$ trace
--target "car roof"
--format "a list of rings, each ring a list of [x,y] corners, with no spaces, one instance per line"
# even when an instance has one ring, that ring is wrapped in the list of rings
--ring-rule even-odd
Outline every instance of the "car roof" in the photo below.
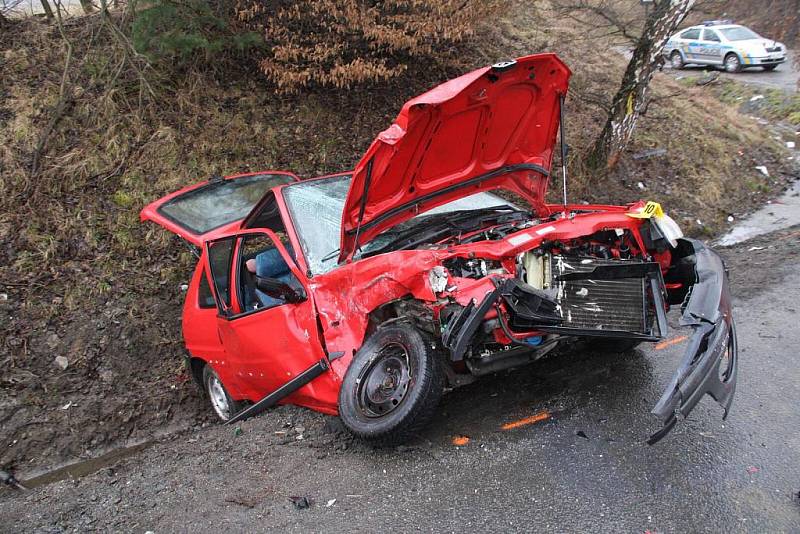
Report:
[[[687,30],[692,29],[704,29],[708,28],[713,29],[724,29],[740,27],[747,27],[740,24],[713,24],[709,25],[701,24],[697,25],[691,26],[679,32],[680,33]]]

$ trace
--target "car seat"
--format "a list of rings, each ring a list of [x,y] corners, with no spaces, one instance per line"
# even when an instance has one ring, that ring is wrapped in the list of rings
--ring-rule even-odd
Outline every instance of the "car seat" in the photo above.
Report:
[[[272,247],[261,252],[255,257],[256,263],[256,276],[264,278],[273,278],[285,283],[295,289],[299,289],[300,285],[287,263],[276,247]],[[257,289],[255,291],[257,297],[261,304],[261,308],[270,308],[284,303],[283,299],[277,299],[268,295]]]

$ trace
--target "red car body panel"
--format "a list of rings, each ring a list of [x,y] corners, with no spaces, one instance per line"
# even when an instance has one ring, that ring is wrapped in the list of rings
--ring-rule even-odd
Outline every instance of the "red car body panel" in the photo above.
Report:
[[[357,228],[359,244],[365,243],[383,231],[424,211],[465,196],[465,186],[471,193],[501,188],[517,193],[537,208],[543,205],[559,121],[559,98],[566,94],[571,71],[553,54],[540,54],[517,59],[511,70],[485,67],[446,82],[406,103],[392,125],[377,136],[355,168],[350,190],[343,211],[340,260],[346,259],[353,252]],[[520,164],[529,164],[540,168],[542,172],[527,169],[490,176],[491,171]]]

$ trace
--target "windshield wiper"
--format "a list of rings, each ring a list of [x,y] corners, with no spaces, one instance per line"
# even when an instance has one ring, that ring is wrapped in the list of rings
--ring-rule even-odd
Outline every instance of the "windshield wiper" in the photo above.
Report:
[[[339,255],[341,249],[337,248],[336,248],[321,258],[320,261],[323,262],[328,261]]]

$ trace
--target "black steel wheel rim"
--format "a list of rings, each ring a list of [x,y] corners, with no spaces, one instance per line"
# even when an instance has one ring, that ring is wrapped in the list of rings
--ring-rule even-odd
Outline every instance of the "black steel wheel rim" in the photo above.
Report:
[[[381,348],[378,354],[360,374],[357,383],[357,401],[359,410],[367,417],[373,418],[385,416],[398,408],[407,396],[412,384],[412,374],[408,352],[400,343],[390,343]]]

